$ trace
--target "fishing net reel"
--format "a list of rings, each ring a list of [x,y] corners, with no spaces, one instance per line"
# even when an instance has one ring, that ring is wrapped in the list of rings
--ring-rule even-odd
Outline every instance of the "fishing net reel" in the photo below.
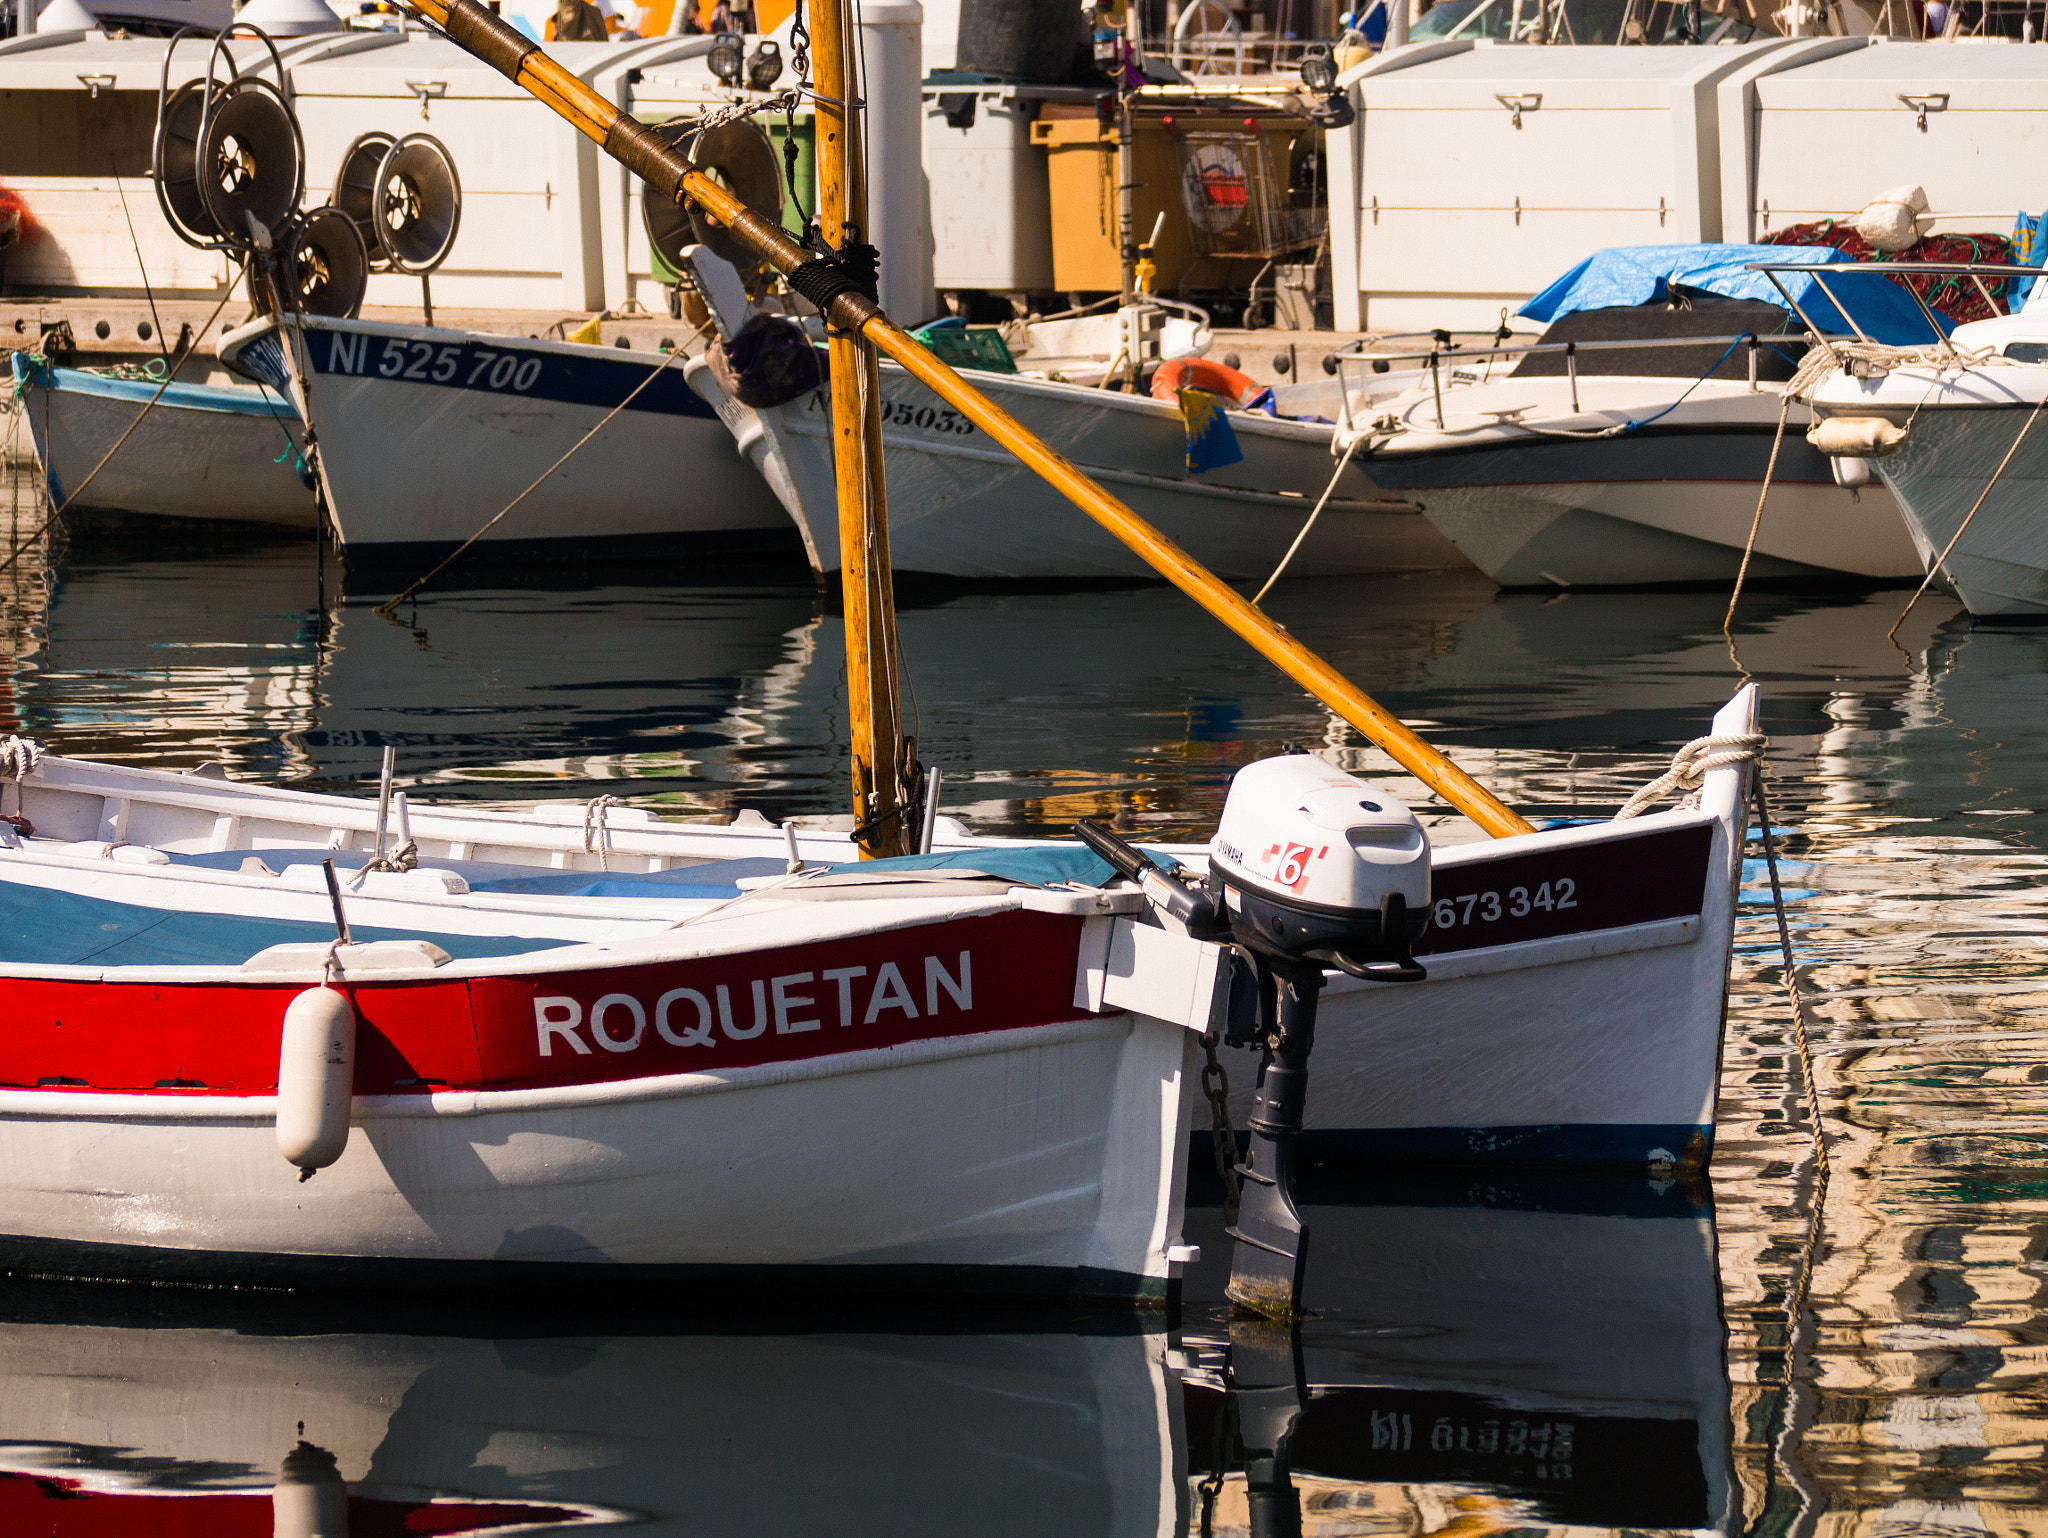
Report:
[[[735,120],[699,131],[693,119],[657,126],[654,131],[671,145],[683,148],[699,170],[733,193],[747,207],[779,223],[783,192],[782,175],[770,137],[752,121]],[[681,254],[687,245],[701,244],[737,269],[749,283],[761,266],[761,258],[693,201],[671,202],[643,185],[641,201],[644,225],[652,250],[677,275],[686,271]]]
[[[370,271],[406,273],[421,278],[423,309],[432,324],[430,277],[450,256],[460,228],[463,200],[459,175],[450,152],[438,139],[423,133],[398,138],[377,130],[360,135],[345,150],[335,176],[333,202],[338,212],[352,222],[364,246]]]
[[[304,143],[298,120],[286,97],[287,79],[276,45],[261,29],[239,22],[214,34],[205,75],[170,90],[169,75],[178,42],[188,35],[206,35],[200,28],[182,27],[166,45],[152,150],[152,174],[162,212],[178,236],[199,249],[228,251],[244,257],[276,244],[304,195]],[[260,41],[276,74],[275,83],[254,73],[243,75],[228,45],[238,35]]]
[[[176,234],[197,249],[227,252],[248,268],[251,305],[260,314],[281,308],[318,316],[349,317],[359,313],[371,268],[369,247],[354,222],[330,206],[301,212],[306,187],[303,133],[288,96],[288,82],[276,44],[262,29],[238,22],[214,34],[193,26],[180,29],[166,44],[152,147],[152,177],[161,210]],[[171,62],[179,41],[188,36],[212,36],[205,75],[170,89]],[[229,45],[237,36],[261,43],[275,82],[258,72],[243,73]]]

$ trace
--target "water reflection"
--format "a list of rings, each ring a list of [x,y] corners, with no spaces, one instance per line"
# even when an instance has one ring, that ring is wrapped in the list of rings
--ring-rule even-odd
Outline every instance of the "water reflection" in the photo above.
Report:
[[[1833,1174],[1817,1179],[1767,892],[1755,871],[1739,924],[1712,1206],[1683,1188],[1619,1210],[1501,1191],[1320,1208],[1300,1417],[1288,1440],[1288,1473],[1316,1532],[1699,1529],[1921,1535],[2048,1531],[2048,1425],[2039,1390],[2048,1325],[2048,986],[2042,974],[2048,783],[2048,633],[1970,627],[1950,602],[1926,599],[1890,645],[1902,593],[1746,596],[1735,657],[1764,684],[1774,799]],[[138,1478],[196,1477],[269,1497],[300,1412],[206,1454],[177,1397],[230,1382],[196,1355],[135,1395],[93,1389],[205,1336],[254,1388],[301,1371],[351,1405],[356,1439],[308,1434],[353,1486],[658,1515],[669,1525],[833,1526],[870,1505],[910,1527],[1009,1523],[1012,1531],[1198,1531],[1205,1482],[1213,1530],[1249,1525],[1245,1447],[1220,1411],[1231,1334],[1198,1278],[1179,1335],[1105,1336],[973,1320],[973,1332],[754,1336],[762,1356],[688,1337],[553,1343],[564,1393],[513,1347],[422,1331],[235,1334],[233,1319],[147,1332],[53,1318],[8,1343],[0,1369],[42,1389],[0,1395],[10,1441],[104,1450]],[[474,573],[387,622],[298,542],[176,543],[78,538],[0,577],[0,718],[67,750],[178,766],[221,757],[237,775],[360,787],[391,739],[404,777],[446,795],[619,794],[685,813],[834,814],[845,798],[842,655],[835,621],[811,584],[731,572],[603,573],[548,582]],[[1207,835],[1233,767],[1294,739],[1427,798],[1171,591],[1110,593],[918,593],[904,605],[904,648],[922,754],[947,773],[946,810],[990,831],[1059,831],[1089,812],[1159,835]],[[1532,813],[1601,815],[1696,732],[1737,681],[1717,595],[1501,595],[1465,576],[1283,586],[1271,607],[1295,631]],[[564,1337],[615,1323],[592,1301],[503,1335]],[[99,1333],[98,1364],[53,1387],[67,1325]],[[1558,1433],[1533,1450],[1537,1423],[1571,1426],[1571,1480],[1544,1483]],[[763,1425],[786,1417],[774,1464],[720,1429]],[[804,1457],[838,1468],[852,1503],[792,1472]],[[614,1400],[665,1419],[644,1432],[592,1409]],[[34,1404],[86,1407],[37,1432],[22,1423]],[[780,1375],[826,1387],[778,1402]],[[403,1467],[390,1461],[412,1446],[454,1450]],[[1205,1274],[1228,1250],[1204,1234]],[[650,1399],[664,1373],[688,1390]]]

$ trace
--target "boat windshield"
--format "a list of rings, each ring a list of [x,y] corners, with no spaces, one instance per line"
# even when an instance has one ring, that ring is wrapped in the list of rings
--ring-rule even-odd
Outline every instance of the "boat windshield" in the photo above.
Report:
[[[1718,16],[1669,0],[1554,0],[1442,0],[1411,28],[1410,40],[1487,38],[1585,45],[1612,45],[1622,43],[1677,44],[1691,41],[1740,43],[1759,35],[1756,28],[1734,18]],[[1705,35],[1695,37],[1693,24]]]

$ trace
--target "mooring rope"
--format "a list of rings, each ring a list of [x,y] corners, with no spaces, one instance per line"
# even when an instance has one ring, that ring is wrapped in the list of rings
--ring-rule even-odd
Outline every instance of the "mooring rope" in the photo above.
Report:
[[[1674,791],[1682,793],[1682,806],[1694,805],[1705,774],[1713,770],[1741,765],[1759,757],[1768,740],[1762,734],[1718,734],[1699,737],[1681,747],[1673,756],[1669,769],[1635,791],[1614,816],[1613,821],[1627,820],[1639,815]]]
[[[464,554],[586,445],[660,376],[683,353],[680,347],[666,353],[661,362],[616,406],[510,502],[435,567],[390,600],[377,606],[375,612],[390,617],[398,606],[423,588]]]
[[[1729,637],[1732,654],[1732,621],[1753,555],[1767,498],[1773,482],[1793,395],[1789,388],[1781,397],[1781,406],[1772,446],[1751,527],[1746,542],[1723,625],[1724,637]]]
[[[1339,461],[1321,497],[1280,562],[1258,592],[1251,600],[1254,606],[1259,605],[1271,589],[1280,579],[1316,523],[1339,483],[1343,473],[1367,435],[1359,434],[1354,437]]]
[[[608,794],[600,794],[589,802],[585,809],[583,829],[583,851],[597,854],[601,870],[609,872],[609,857],[612,845],[607,818],[608,808],[623,804],[619,799]]]
[[[1971,509],[1939,556],[1930,565],[1926,576],[1887,634],[1887,640],[1892,640],[1932,581],[1945,567],[1952,552],[2002,476],[2048,402],[2048,392],[2044,392],[2042,399],[2036,403],[2023,424],[2020,431]]]

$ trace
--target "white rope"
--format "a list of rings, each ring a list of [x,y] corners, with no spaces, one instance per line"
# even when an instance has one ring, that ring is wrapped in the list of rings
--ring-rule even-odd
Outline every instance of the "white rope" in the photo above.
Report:
[[[1361,434],[1353,437],[1340,459],[1324,492],[1282,559],[1265,583],[1251,601],[1254,606],[1259,605],[1273,586],[1282,576],[1317,521],[1339,483],[1342,474],[1366,436]]]
[[[376,856],[360,866],[346,883],[351,891],[359,891],[370,873],[381,871],[403,873],[417,869],[419,855],[416,841],[409,839],[387,856]]]
[[[1762,734],[1717,734],[1694,739],[1678,750],[1666,772],[1638,789],[1620,809],[1613,820],[1625,820],[1635,817],[1675,791],[1683,795],[1682,807],[1694,805],[1705,774],[1713,770],[1735,766],[1757,759],[1767,742]]]
[[[585,852],[598,854],[601,870],[609,872],[609,857],[611,846],[607,817],[608,807],[622,804],[619,799],[602,793],[587,804],[583,823],[583,847]]]
[[[17,784],[27,775],[36,772],[44,753],[42,747],[31,739],[14,734],[0,740],[0,770],[12,775]]]

